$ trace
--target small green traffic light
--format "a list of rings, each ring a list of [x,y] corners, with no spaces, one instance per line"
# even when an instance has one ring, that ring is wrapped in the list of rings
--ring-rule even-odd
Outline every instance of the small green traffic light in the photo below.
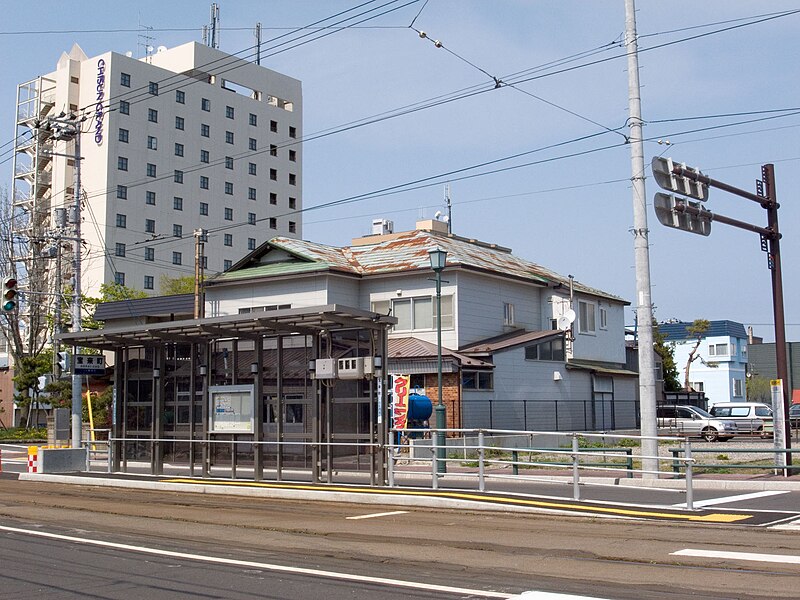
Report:
[[[17,304],[16,300],[17,292],[16,285],[17,287],[17,280],[13,278],[7,278],[4,283],[4,287],[3,298],[5,301],[2,306],[2,310],[5,312],[10,312],[14,310]]]

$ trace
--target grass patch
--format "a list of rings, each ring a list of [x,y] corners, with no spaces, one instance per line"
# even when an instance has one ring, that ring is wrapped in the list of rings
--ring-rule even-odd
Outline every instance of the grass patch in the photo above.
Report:
[[[47,432],[46,428],[32,428],[28,429],[24,428],[10,428],[6,429],[0,429],[0,441],[15,441],[38,440],[47,440]]]

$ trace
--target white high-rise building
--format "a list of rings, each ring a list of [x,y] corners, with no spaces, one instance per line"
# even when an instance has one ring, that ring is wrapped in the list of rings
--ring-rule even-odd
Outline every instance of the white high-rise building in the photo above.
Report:
[[[60,57],[55,71],[18,86],[16,143],[13,196],[18,231],[32,240],[58,237],[58,209],[74,205],[74,141],[58,141],[40,126],[62,113],[88,117],[81,125],[81,161],[83,265],[83,292],[95,296],[100,284],[116,282],[157,295],[162,277],[194,276],[195,229],[209,230],[205,249],[207,274],[225,270],[251,250],[276,235],[301,237],[302,181],[302,94],[300,81],[207,46],[192,42],[171,49],[161,48],[141,60],[112,52],[89,58],[77,45]],[[52,240],[28,248],[33,261]],[[64,241],[69,239],[70,226],[62,229]],[[69,260],[65,254],[61,271],[68,270]]]

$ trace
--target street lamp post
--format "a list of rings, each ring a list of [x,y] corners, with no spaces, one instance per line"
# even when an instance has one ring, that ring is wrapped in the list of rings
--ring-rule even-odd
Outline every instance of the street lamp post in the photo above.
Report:
[[[442,368],[441,305],[441,273],[446,264],[447,252],[439,247],[429,250],[431,267],[436,276],[436,318],[437,340],[437,367],[438,399],[434,410],[435,414],[436,440],[436,473],[446,473],[447,468],[446,461],[445,431],[446,427],[446,410],[443,401]]]

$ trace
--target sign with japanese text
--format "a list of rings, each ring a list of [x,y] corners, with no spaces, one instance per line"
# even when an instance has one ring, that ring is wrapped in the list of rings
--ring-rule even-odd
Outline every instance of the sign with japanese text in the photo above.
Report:
[[[392,423],[393,428],[402,430],[407,428],[408,414],[408,405],[410,390],[410,376],[404,375],[393,375],[393,384]]]

